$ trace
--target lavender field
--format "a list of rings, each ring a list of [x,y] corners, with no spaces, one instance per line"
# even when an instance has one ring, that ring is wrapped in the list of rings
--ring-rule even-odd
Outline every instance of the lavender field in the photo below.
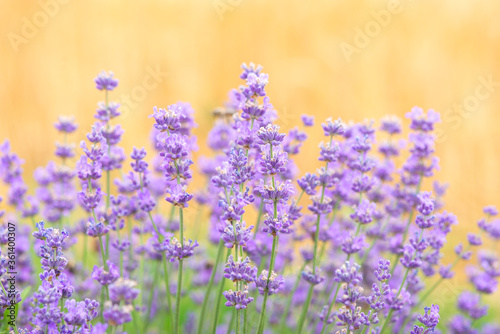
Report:
[[[264,0],[40,0],[0,2],[0,269],[0,333],[257,334],[422,334],[500,334],[500,246],[500,126],[500,62],[500,2],[456,0],[429,1],[405,0],[328,1]]]
[[[111,72],[101,71],[94,80],[104,99],[98,102],[91,131],[78,144],[83,153],[72,167],[67,162],[76,155],[73,135],[79,127],[71,116],[60,116],[54,126],[64,140],[56,145],[54,159],[33,173],[38,187],[29,190],[22,169],[23,160],[11,150],[8,139],[1,146],[0,175],[7,188],[4,200],[10,210],[1,214],[5,222],[1,231],[2,254],[1,265],[2,282],[3,330],[18,333],[290,333],[436,333],[443,309],[429,297],[454,276],[456,264],[477,257],[478,265],[468,268],[469,286],[457,296],[457,312],[448,320],[446,333],[500,333],[500,326],[493,322],[477,325],[488,313],[488,306],[481,298],[496,291],[500,274],[499,260],[494,251],[500,232],[497,208],[488,206],[478,213],[478,233],[469,233],[466,242],[454,245],[455,259],[450,263],[442,260],[447,237],[458,222],[456,216],[443,208],[447,186],[434,179],[434,171],[439,168],[439,159],[435,156],[433,126],[441,121],[439,112],[415,107],[404,115],[411,121],[409,137],[402,141],[402,120],[390,115],[377,122],[356,122],[330,118],[319,121],[312,115],[302,114],[300,123],[285,134],[274,122],[279,118],[266,91],[269,78],[260,65],[242,64],[241,86],[230,91],[224,107],[214,110],[214,125],[207,138],[199,139],[192,135],[196,113],[188,102],[179,102],[163,108],[152,107],[150,148],[134,148],[128,157],[121,145],[120,106],[111,99],[119,82]],[[323,131],[324,137],[316,152],[322,168],[301,173],[295,165],[310,131]],[[192,203],[204,208],[187,229],[184,215]],[[201,143],[213,150],[211,156],[193,161],[193,153]],[[206,187],[190,190],[195,167]],[[256,221],[249,221],[244,213],[252,209],[258,212]],[[424,178],[433,180],[432,189],[421,189]],[[209,225],[206,235],[199,234],[201,225]],[[118,170],[121,177],[111,179],[110,172]],[[431,277],[438,277],[433,285],[425,284]]]

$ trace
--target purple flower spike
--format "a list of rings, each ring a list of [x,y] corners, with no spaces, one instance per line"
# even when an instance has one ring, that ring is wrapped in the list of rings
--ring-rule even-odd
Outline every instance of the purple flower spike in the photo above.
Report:
[[[322,123],[322,127],[324,131],[324,135],[327,136],[343,135],[344,133],[344,126],[342,123],[340,117],[337,121],[332,121],[332,118],[327,118],[326,123]]]
[[[488,309],[488,305],[480,306],[480,295],[473,293],[469,291],[464,291],[459,297],[457,303],[458,308],[462,311],[466,313],[473,319],[479,319],[487,314]]]
[[[246,309],[249,303],[250,304],[254,299],[254,298],[248,296],[248,291],[245,287],[245,290],[241,291],[233,291],[231,290],[223,292],[224,297],[228,300],[225,304],[228,307],[234,307],[239,310],[240,309]]]
[[[258,144],[262,145],[266,145],[269,144],[273,146],[277,146],[281,144],[281,143],[285,137],[285,133],[279,133],[279,126],[271,124],[270,124],[265,127],[261,127],[258,131],[257,133],[257,137],[259,138]]]
[[[431,214],[433,212],[434,208],[434,201],[430,198],[431,194],[430,192],[423,192],[418,195],[419,203],[417,207],[417,210],[423,215],[427,216]]]
[[[467,236],[468,241],[471,246],[478,246],[482,245],[482,241],[480,236],[475,234],[469,233]]]
[[[120,303],[120,301],[124,301],[127,304],[131,303],[135,299],[136,299],[139,293],[139,289],[136,288],[137,284],[136,282],[131,280],[119,277],[118,280],[109,286],[109,294],[110,300],[116,303]]]
[[[496,207],[494,206],[487,206],[483,208],[483,211],[485,214],[490,216],[493,217],[498,215],[498,211]]]
[[[263,69],[261,65],[256,65],[252,62],[248,65],[245,63],[242,64],[241,67],[243,70],[244,71],[240,74],[240,78],[244,80],[247,79],[247,78],[250,73],[256,74],[254,75],[259,75],[262,70]]]
[[[131,313],[133,310],[133,305],[121,305],[113,304],[108,300],[104,305],[103,318],[107,321],[109,325],[114,326],[118,326],[128,322],[132,322],[132,317]]]
[[[383,118],[382,117],[381,123],[380,130],[392,135],[401,133],[401,121],[398,117],[394,116],[388,116]]]
[[[160,108],[158,109],[156,106],[153,108],[154,112],[153,114],[149,116],[155,119],[156,124],[154,124],[154,128],[161,132],[168,131],[175,131],[181,127],[180,119],[181,109],[182,108],[175,104],[167,107],[167,110]]]
[[[92,190],[88,189],[87,185],[84,185],[82,191],[78,192],[78,198],[83,206],[88,210],[90,210],[94,209],[100,204],[102,197],[103,193],[102,193],[100,188],[99,188]]]
[[[269,296],[279,292],[284,285],[284,279],[280,274],[279,276],[273,271],[269,277],[269,282],[268,279],[268,270],[263,270],[260,276],[258,276],[255,282],[260,294],[263,295],[267,291]]]
[[[301,114],[301,119],[305,127],[310,127],[314,125],[314,116],[311,116],[304,114],[302,116]]]
[[[261,196],[264,202],[271,204],[275,203],[285,203],[290,197],[294,193],[293,187],[290,179],[284,182],[276,181],[275,185],[274,187],[270,181],[266,186],[262,180],[261,181],[260,185],[255,188],[257,195]]]
[[[357,271],[359,271],[361,267],[357,264],[351,265],[350,261],[346,261],[340,268],[335,271],[335,275],[334,280],[337,282],[351,283],[355,285],[359,284],[362,280],[362,275]]]
[[[154,208],[156,204],[155,200],[151,195],[149,191],[150,190],[145,189],[142,191],[138,191],[139,207],[144,211],[149,212],[154,209]]]
[[[97,281],[102,285],[109,285],[117,281],[120,276],[119,269],[116,265],[109,261],[107,261],[108,270],[106,270],[102,267],[95,266],[91,275],[92,278]]]
[[[74,117],[60,116],[59,115],[58,121],[54,125],[57,130],[64,133],[71,133],[75,131],[78,127],[76,123],[75,122]]]
[[[301,273],[302,278],[307,282],[312,285],[317,285],[325,280],[325,277],[319,275],[319,273],[315,274],[313,274],[310,268],[306,268],[306,270]]]
[[[112,91],[118,84],[118,80],[113,78],[114,74],[111,71],[107,73],[105,71],[101,71],[98,75],[94,80],[96,84],[96,88],[99,90],[105,90]]]
[[[434,304],[430,307],[424,307],[425,313],[424,315],[418,315],[417,319],[420,322],[424,325],[426,329],[428,329],[432,332],[439,322],[440,318],[439,313],[439,306]]]
[[[97,237],[102,236],[108,233],[110,228],[101,221],[95,222],[93,218],[92,217],[89,221],[88,227],[86,232],[88,236]]]
[[[247,256],[243,261],[234,262],[232,254],[230,256],[226,264],[226,268],[224,270],[224,277],[234,282],[244,281],[249,283],[254,281],[257,273],[257,268],[250,265],[250,260]]]
[[[311,196],[316,194],[316,188],[319,184],[319,182],[318,178],[315,174],[307,173],[303,177],[297,180],[297,183],[303,191],[307,194]]]
[[[170,262],[174,262],[176,260],[181,260],[185,258],[191,257],[194,253],[194,249],[199,246],[197,241],[188,240],[188,241],[184,240],[184,246],[175,238],[169,239],[165,239],[162,245],[166,251],[168,256],[170,257]]]
[[[351,219],[352,219],[357,222],[363,224],[367,224],[371,222],[376,209],[376,204],[365,199],[363,199],[359,206],[356,208],[354,213],[350,215]]]
[[[186,191],[187,187],[179,184],[177,184],[167,189],[167,193],[170,195],[165,198],[167,202],[169,202],[176,206],[178,206],[184,208],[188,207],[188,203],[193,197],[193,195],[187,193]]]
[[[252,225],[246,229],[244,221],[240,226],[240,222],[236,222],[234,226],[228,222],[221,235],[221,238],[227,248],[231,248],[236,245],[245,246],[247,242],[251,239],[251,231],[254,226]]]
[[[281,234],[287,234],[291,232],[290,228],[293,222],[288,219],[288,215],[285,213],[279,215],[275,218],[274,218],[267,214],[264,216],[264,220],[263,222],[266,226],[262,228],[263,232],[269,233],[274,236]]]

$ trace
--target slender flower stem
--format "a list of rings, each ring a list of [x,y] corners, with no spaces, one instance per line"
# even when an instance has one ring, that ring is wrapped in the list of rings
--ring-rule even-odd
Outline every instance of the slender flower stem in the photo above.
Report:
[[[223,240],[219,241],[218,252],[217,251],[216,261],[212,270],[212,272],[204,297],[198,325],[197,334],[201,334],[202,333],[203,325],[205,318],[206,307],[209,299],[214,280],[218,267],[222,253],[224,245]]]
[[[87,258],[88,246],[88,235],[85,233],[84,232],[83,239],[83,244],[84,242],[83,248],[84,246],[83,253],[84,251],[83,256],[82,263],[84,270],[86,267]]]
[[[409,266],[406,270],[405,274],[402,281],[398,291],[394,299],[398,298],[406,282],[409,272],[411,268]],[[385,320],[382,328],[381,333],[384,333],[384,330],[390,322],[390,320],[392,316],[394,310],[391,308]],[[423,229],[422,227],[418,242],[419,243],[421,242],[423,235]],[[413,253],[412,260],[413,260],[416,255],[416,251],[414,255]]]
[[[180,333],[180,303],[182,288],[182,280],[183,262],[183,258],[179,259],[178,278],[177,286],[176,305],[175,328],[175,333],[178,334]],[[179,207],[180,231],[180,240],[182,249],[184,248],[183,225],[183,211],[182,207]]]
[[[292,298],[296,291],[300,282],[301,274],[304,269],[306,265],[306,261],[302,266],[299,271],[295,282],[291,292],[290,293],[285,304],[285,309],[282,315],[279,326],[279,332],[282,333],[284,332],[286,319],[287,318],[292,301]]]
[[[247,332],[247,308],[245,308],[243,312],[244,312],[244,317],[243,330],[243,334],[246,334]]]
[[[221,299],[223,294],[224,286],[224,282],[225,284],[224,278],[222,278],[219,284],[219,289],[217,297],[217,302],[216,300],[215,306],[214,319],[212,329],[212,334],[215,334],[216,332],[217,325],[219,312],[220,308]],[[230,256],[231,252],[231,248],[228,248],[226,256],[226,259]]]
[[[181,333],[180,330],[180,304],[181,296],[182,282],[183,264],[183,260],[179,258],[178,279],[177,286],[176,305],[175,326],[175,333],[177,334]]]
[[[321,333],[322,334],[324,333],[328,326],[326,322],[328,318],[329,318],[333,307],[336,302],[336,299],[341,286],[340,282],[338,282],[336,290],[334,296],[330,303],[326,317],[324,319],[322,328]],[[358,225],[354,235],[355,239],[358,235],[361,229],[362,225],[361,223],[358,223]],[[362,200],[362,192],[360,192],[359,203],[358,201],[358,206],[361,204]],[[347,261],[349,261],[351,256],[351,252],[347,257]]]
[[[166,255],[162,257],[163,266],[165,279],[166,292],[168,311],[168,319],[170,319],[170,326],[172,326],[173,322],[172,315],[171,298],[170,293],[169,274],[167,268],[167,262]]]
[[[413,220],[414,213],[415,209],[413,207],[410,212],[408,220],[403,234],[402,243],[404,244],[405,241],[407,237],[411,223]],[[402,255],[401,254],[397,254],[396,258],[394,261],[393,266],[390,271],[391,275],[393,275],[396,267]],[[419,181],[417,185],[416,193],[417,195],[420,191],[423,179],[423,178],[422,174],[419,179]]]
[[[268,292],[267,288],[264,294],[264,298],[261,312],[259,320],[259,324],[257,332],[257,334],[262,334],[262,333],[264,329],[264,325],[266,308],[268,293]],[[267,284],[269,284],[269,279],[274,268],[275,261],[276,255],[276,250],[278,242],[278,237],[279,236],[275,235],[273,237],[273,241],[271,257],[270,264],[269,272],[268,273]]]
[[[150,323],[151,323],[150,318],[152,305],[154,294],[155,289],[154,288],[157,284],[157,282],[159,274],[159,265],[154,265],[155,269],[153,279],[153,285],[150,291],[149,298],[148,310],[147,311],[147,316],[144,323],[144,328],[143,332],[147,334],[147,329]]]
[[[259,229],[259,225],[261,220],[262,214],[263,212],[264,202],[262,199],[261,202],[259,206],[259,209],[256,223],[254,232],[253,239],[255,239]]]
[[[240,309],[236,309],[236,334],[240,334]]]
[[[231,332],[233,325],[235,317],[235,312],[232,312],[230,322],[227,328],[226,334],[231,334]]]
[[[123,278],[123,251],[120,250],[119,258],[120,270],[120,274]],[[120,242],[120,235],[119,230],[120,232],[119,226],[117,226],[117,239],[119,244]]]
[[[172,311],[171,304],[170,291],[169,276],[167,268],[167,263],[166,256],[162,256],[163,267],[164,271],[165,281],[165,286],[166,290],[167,302],[169,311],[168,313],[172,324]],[[157,235],[158,241],[160,243],[163,241],[161,236],[150,211],[148,211],[148,216],[150,220]]]
[[[309,288],[307,297],[306,302],[303,306],[302,312],[298,323],[297,332],[301,334],[304,323],[310,304],[314,287],[315,286],[311,284]],[[314,241],[313,264],[313,274],[317,273],[316,272],[317,258],[317,252],[319,236],[320,223],[321,215],[317,214],[316,228]],[[322,186],[322,191],[320,200],[320,204],[322,204],[324,200],[325,190],[326,186],[324,183]],[[328,163],[327,161],[325,169],[328,169]],[[330,139],[330,144],[331,144],[333,136]]]
[[[308,305],[309,306],[311,302],[314,285],[311,284],[309,288],[307,298],[303,308],[302,313],[300,317],[297,329],[297,333],[302,333],[303,326],[304,324],[308,309]]]
[[[103,236],[99,235],[99,239],[101,251],[101,254],[103,265],[106,271],[108,270],[108,267],[104,250],[104,246],[103,244],[102,237]]]

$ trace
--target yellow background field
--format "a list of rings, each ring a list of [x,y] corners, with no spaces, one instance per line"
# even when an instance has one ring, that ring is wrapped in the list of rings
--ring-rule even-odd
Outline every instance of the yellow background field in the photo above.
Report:
[[[270,78],[268,93],[281,118],[278,123],[286,130],[298,123],[301,113],[315,114],[317,123],[329,117],[358,121],[394,114],[401,117],[415,105],[440,111],[443,117],[437,148],[441,168],[436,177],[450,183],[446,209],[458,215],[460,223],[454,230],[448,250],[455,244],[464,240],[467,232],[476,230],[476,222],[482,215],[482,207],[489,204],[500,206],[500,42],[500,2],[455,0],[354,1],[350,0],[315,1],[216,0],[150,1],[116,0],[64,0],[26,1],[0,1],[0,139],[10,138],[14,150],[25,160],[26,180],[31,180],[32,170],[52,158],[54,141],[61,140],[52,125],[59,114],[75,115],[81,129],[69,139],[79,143],[92,122],[96,104],[104,96],[94,88],[93,79],[100,70],[113,70],[121,85],[109,96],[124,105],[122,124],[126,131],[122,144],[128,154],[133,146],[148,146],[148,135],[152,122],[148,117],[155,105],[163,107],[180,100],[191,102],[197,113],[200,154],[207,153],[203,140],[212,124],[211,110],[224,102],[228,90],[239,85],[240,63],[252,61],[263,65]],[[298,163],[302,173],[315,170],[321,131],[310,131],[310,138]],[[464,273],[441,298],[444,303],[450,303],[447,293],[453,294],[463,286]],[[150,76],[157,70],[163,75]]]

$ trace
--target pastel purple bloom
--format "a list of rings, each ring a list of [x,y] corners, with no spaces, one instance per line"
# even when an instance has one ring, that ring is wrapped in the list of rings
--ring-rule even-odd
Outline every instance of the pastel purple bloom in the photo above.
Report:
[[[319,182],[318,178],[315,174],[307,173],[303,176],[303,177],[297,180],[297,183],[303,191],[307,194],[311,196],[316,194],[316,188],[319,184]]]
[[[263,270],[260,276],[256,277],[255,283],[257,287],[260,294],[262,295],[267,292],[269,296],[274,294],[280,291],[284,285],[284,278],[280,275],[278,275],[273,271],[269,277],[268,281],[268,270]]]
[[[392,135],[401,133],[401,121],[398,117],[394,116],[388,116],[383,118],[382,117],[381,123],[380,130]]]
[[[224,291],[223,294],[227,301],[225,304],[228,307],[234,307],[238,310],[242,309],[246,309],[249,303],[250,304],[254,299],[255,298],[247,296],[249,295],[248,290],[244,289],[246,290],[240,291],[234,291],[230,290],[228,291]]]
[[[469,291],[464,291],[459,295],[457,303],[457,307],[462,311],[469,315],[473,319],[478,319],[485,316],[488,310],[488,305],[480,305],[480,295],[473,293]]]
[[[124,301],[127,304],[131,303],[135,299],[136,299],[139,293],[139,289],[137,289],[137,284],[134,280],[126,279],[120,277],[113,283],[109,287],[109,299],[115,303],[120,303],[120,301]]]
[[[376,204],[365,199],[363,199],[359,205],[356,208],[354,213],[350,215],[351,219],[352,219],[357,222],[363,224],[367,224],[371,222],[376,209]]]
[[[109,72],[101,71],[98,75],[94,80],[96,84],[96,88],[99,90],[105,90],[112,91],[118,84],[118,79],[114,79],[113,76],[114,76],[113,72]]]
[[[314,124],[314,116],[310,116],[306,114],[302,114],[304,115],[301,115],[301,119],[303,123],[304,126],[309,127],[313,126]]]
[[[153,125],[155,129],[159,130],[160,132],[169,131],[173,131],[177,130],[181,127],[180,118],[181,109],[178,105],[174,104],[167,107],[167,109],[154,107],[154,113],[149,116],[154,118],[156,123]]]
[[[420,322],[424,325],[426,329],[430,329],[432,332],[439,322],[440,318],[439,313],[439,306],[434,304],[430,307],[426,307],[424,308],[425,312],[424,315],[418,315],[417,319]]]
[[[107,270],[102,267],[94,266],[91,276],[94,280],[98,281],[101,285],[109,285],[117,281],[120,276],[119,269],[116,265],[109,261],[107,261],[107,265],[108,269]]]
[[[174,262],[176,260],[182,260],[185,258],[191,257],[194,253],[194,249],[199,246],[198,242],[190,240],[185,240],[183,245],[175,238],[171,239],[165,239],[162,245],[166,251],[169,258],[170,258],[170,262]]]
[[[104,304],[103,318],[107,321],[109,325],[114,326],[118,326],[128,322],[132,322],[132,317],[131,313],[133,310],[133,305],[123,305],[113,304],[109,301]]]
[[[427,115],[425,113],[422,108],[417,107],[413,107],[411,112],[406,113],[406,117],[412,120],[410,127],[411,129],[426,132],[431,132],[434,128],[434,124],[441,122],[440,114],[436,112],[432,109],[428,110]]]
[[[234,227],[231,223],[227,223],[221,235],[221,238],[227,248],[231,248],[236,245],[245,246],[247,242],[251,239],[251,231],[254,226],[252,225],[246,228],[244,221],[241,225],[239,222],[235,222]]]
[[[317,273],[316,274],[312,273],[311,269],[307,268],[306,271],[302,271],[301,274],[302,278],[307,282],[312,285],[317,285],[325,280],[325,277],[321,276]]]
[[[326,123],[322,123],[322,126],[324,133],[325,136],[331,136],[340,135],[344,134],[344,126],[341,121],[340,118],[336,121],[332,121],[332,118],[327,118]]]
[[[498,211],[495,206],[487,206],[483,208],[483,212],[488,215],[492,217],[498,215]]]
[[[281,234],[287,234],[291,232],[290,228],[293,222],[289,220],[288,215],[285,213],[281,214],[278,214],[276,218],[274,218],[267,214],[264,217],[263,223],[267,226],[262,228],[262,231],[270,234],[274,236]]]
[[[75,121],[74,117],[60,116],[59,115],[58,121],[54,125],[57,130],[64,133],[71,133],[75,131],[78,127]]]
[[[255,266],[251,266],[249,258],[247,256],[244,260],[240,260],[235,263],[232,255],[230,255],[226,264],[224,271],[224,277],[234,282],[245,281],[243,282],[249,283],[254,281],[256,277],[257,272],[257,268]]]
[[[187,187],[179,184],[177,184],[167,189],[167,193],[169,194],[165,199],[169,202],[176,206],[178,206],[184,208],[188,207],[188,203],[193,197],[194,196],[186,192]]]

